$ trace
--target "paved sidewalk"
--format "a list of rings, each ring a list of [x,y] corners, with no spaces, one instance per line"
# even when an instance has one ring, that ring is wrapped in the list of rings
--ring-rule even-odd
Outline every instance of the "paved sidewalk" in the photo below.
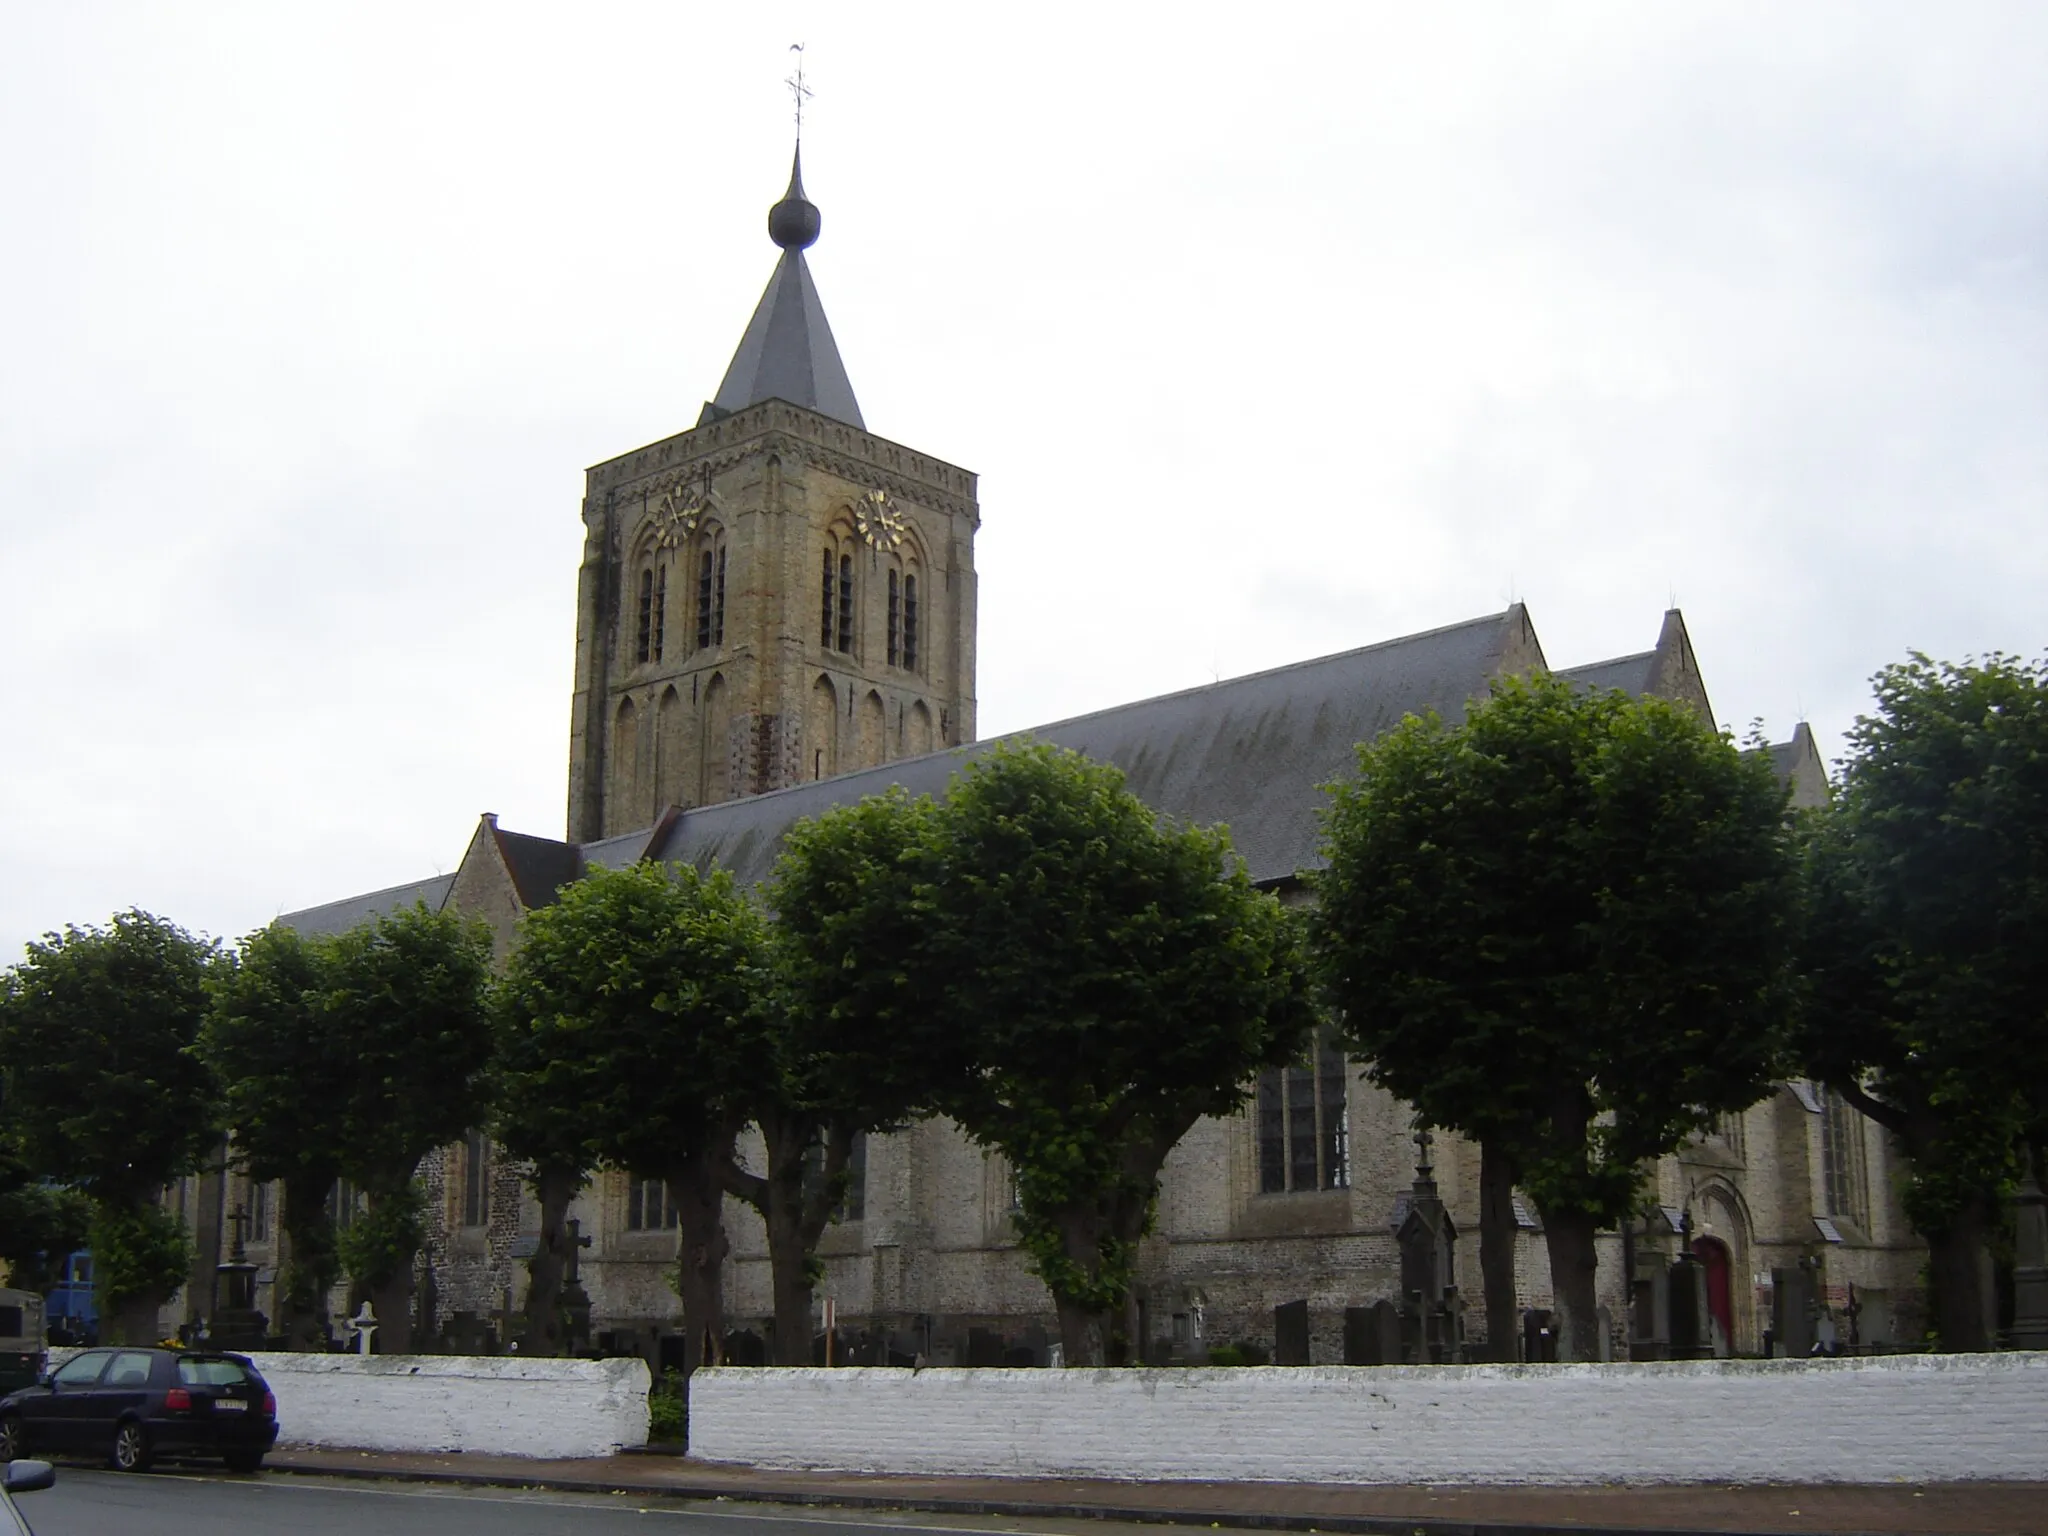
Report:
[[[1573,1530],[1740,1533],[2037,1533],[2048,1536],[2048,1482],[2011,1484],[1515,1487],[1368,1487],[1323,1484],[1149,1483],[1079,1479],[965,1478],[767,1471],[652,1454],[564,1460],[294,1449],[281,1446],[267,1462],[276,1470],[324,1475],[643,1494],[668,1498],[917,1510],[941,1513],[1106,1519],[1206,1526],[1367,1533],[1377,1536],[1493,1536]]]

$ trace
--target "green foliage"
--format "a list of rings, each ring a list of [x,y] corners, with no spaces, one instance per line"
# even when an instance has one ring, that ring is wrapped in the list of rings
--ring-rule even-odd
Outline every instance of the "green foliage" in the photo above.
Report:
[[[147,1203],[129,1207],[95,1206],[89,1232],[98,1304],[103,1314],[117,1313],[126,1302],[141,1300],[159,1303],[173,1295],[186,1281],[193,1259],[191,1240],[181,1220],[155,1203]]]
[[[685,1442],[687,1431],[687,1402],[682,1374],[671,1370],[663,1372],[649,1391],[649,1443],[679,1445]]]
[[[307,1178],[324,1187],[338,1178],[347,1154],[348,1106],[358,1075],[347,1031],[330,1012],[332,945],[275,923],[244,938],[237,954],[217,969],[211,986],[212,1004],[198,1047],[220,1084],[224,1119],[234,1130],[235,1154],[257,1180]]]
[[[29,945],[27,958],[8,973],[0,998],[0,1063],[11,1135],[32,1170],[75,1186],[105,1205],[130,1206],[150,1198],[165,1184],[196,1167],[216,1134],[211,1084],[192,1047],[206,1008],[205,982],[217,948],[150,914],[130,910],[103,927],[71,927]]]
[[[1603,1226],[1628,1216],[1638,1198],[1641,1165],[1764,1094],[1782,1059],[1796,893],[1781,790],[1763,754],[1743,754],[1681,706],[1542,679],[1501,681],[1458,727],[1413,717],[1358,752],[1359,778],[1333,786],[1314,940],[1326,986],[1370,1075],[1433,1122],[1507,1151],[1545,1212],[1573,1211]]]
[[[1914,1157],[1907,1211],[1921,1233],[1938,1238],[1962,1212],[1978,1220],[2015,1173],[2022,1138],[2048,1131],[2048,889],[2048,664],[1997,655],[1964,664],[1937,663],[1918,655],[1877,675],[1875,714],[1858,719],[1833,806],[1809,819],[1804,838],[1807,1008],[1799,1048],[1808,1071],[1831,1084],[1903,1139]]]
[[[44,1292],[57,1282],[66,1255],[85,1246],[92,1215],[91,1203],[83,1193],[67,1186],[47,1184],[34,1178],[0,1135],[0,1261],[9,1266],[11,1286]]]
[[[349,1062],[342,1123],[342,1172],[376,1195],[402,1192],[425,1153],[459,1138],[483,1119],[494,1037],[485,995],[492,957],[488,928],[447,911],[430,912],[423,903],[389,913],[323,942],[319,1018],[338,1035]]]
[[[792,827],[768,887],[779,972],[787,996],[780,1011],[785,1046],[779,1054],[786,1098],[849,1118],[863,1129],[885,1130],[933,1106],[942,1088],[967,1071],[967,1038],[946,1014],[926,972],[902,962],[924,942],[933,919],[936,806],[894,789]]]
[[[355,1287],[372,1291],[384,1288],[407,1272],[424,1238],[425,1195],[423,1187],[416,1180],[372,1202],[337,1235],[336,1251],[339,1262]]]
[[[666,1171],[687,1148],[725,1126],[736,1132],[768,1054],[764,1008],[774,996],[764,919],[722,870],[702,877],[693,869],[645,864],[593,872],[564,889],[558,902],[527,915],[497,998],[507,1109],[500,1115],[508,1147],[519,1155],[551,1154],[643,1172]]]
[[[1213,1367],[1263,1366],[1270,1363],[1270,1354],[1263,1346],[1248,1340],[1242,1340],[1209,1349],[1207,1353],[1207,1364]]]
[[[800,1010],[877,1043],[874,1070],[887,1092],[953,1116],[977,1142],[1006,1154],[1018,1175],[1020,1239],[1062,1308],[1100,1316],[1124,1301],[1137,1244],[1150,1224],[1163,1157],[1200,1116],[1233,1111],[1259,1067],[1293,1057],[1312,1022],[1296,927],[1274,898],[1253,890],[1223,830],[1167,827],[1125,787],[1120,771],[1055,748],[1000,746],[969,765],[940,804],[893,795],[829,814],[795,834],[774,897],[796,955],[791,972]]]

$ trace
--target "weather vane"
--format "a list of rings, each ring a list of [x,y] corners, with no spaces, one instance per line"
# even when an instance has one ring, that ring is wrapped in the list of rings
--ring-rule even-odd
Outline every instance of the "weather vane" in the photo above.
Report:
[[[804,104],[814,93],[804,84],[803,61],[805,43],[791,44],[790,51],[797,55],[795,72],[784,82],[791,92],[795,107],[796,137],[800,143],[801,138]]]

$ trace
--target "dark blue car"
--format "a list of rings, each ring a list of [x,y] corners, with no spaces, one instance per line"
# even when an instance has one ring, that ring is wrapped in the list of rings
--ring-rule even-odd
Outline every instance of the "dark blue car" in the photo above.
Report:
[[[43,1381],[0,1398],[0,1462],[33,1454],[104,1454],[118,1471],[144,1471],[156,1456],[217,1456],[233,1471],[256,1471],[278,1435],[274,1395],[248,1358],[228,1353],[150,1348],[98,1348],[85,1351],[45,1375]]]

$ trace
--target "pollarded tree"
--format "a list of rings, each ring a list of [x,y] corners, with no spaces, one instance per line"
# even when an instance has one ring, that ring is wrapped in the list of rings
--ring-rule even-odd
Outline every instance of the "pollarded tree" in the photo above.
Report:
[[[597,1164],[663,1178],[678,1212],[678,1281],[687,1336],[686,1373],[724,1336],[721,1267],[728,1247],[722,1224],[723,1176],[770,1050],[763,1018],[774,997],[764,918],[721,871],[705,878],[691,868],[646,864],[598,871],[563,889],[558,902],[527,915],[500,987],[503,1027],[527,1036],[520,1058],[538,1093],[576,1107],[587,1123],[587,1147]],[[577,1146],[573,1133],[554,1131],[545,1140],[559,1151]]]
[[[329,943],[275,923],[250,935],[214,978],[212,1006],[198,1045],[221,1087],[223,1120],[233,1133],[232,1153],[253,1180],[283,1183],[281,1218],[286,1254],[277,1289],[279,1314],[274,1325],[298,1349],[324,1349],[329,1338],[328,1293],[340,1273],[329,1197],[347,1159],[348,1104],[358,1072],[348,1041],[323,1012],[331,985]]]
[[[539,1242],[528,1262],[527,1351],[546,1356],[560,1355],[568,1339],[560,1306],[568,1258],[567,1212],[598,1160],[593,1138],[594,1118],[577,1095],[588,1089],[578,1042],[587,1036],[568,1016],[547,1006],[530,971],[519,971],[516,961],[512,980],[493,989],[493,1011],[499,1035],[493,1072],[491,1132],[500,1148],[523,1166],[523,1177],[540,1207]],[[531,941],[547,925],[529,922],[525,936]],[[547,942],[539,939],[533,960],[541,962]]]
[[[1120,770],[1050,746],[999,747],[967,767],[928,821],[930,842],[901,932],[902,953],[875,958],[885,971],[902,971],[911,997],[939,999],[929,1025],[958,1031],[967,1070],[956,1072],[938,1103],[974,1140],[1007,1156],[1017,1176],[1019,1238],[1057,1304],[1066,1359],[1076,1365],[1104,1363],[1112,1331],[1124,1324],[1137,1247],[1153,1221],[1164,1158],[1201,1118],[1235,1112],[1261,1069],[1295,1059],[1314,1024],[1297,925],[1274,897],[1254,890],[1223,829],[1171,827],[1126,788]]]
[[[153,1341],[158,1308],[183,1284],[190,1264],[189,1241],[158,1201],[165,1184],[198,1168],[217,1135],[211,1083],[191,1048],[207,1008],[206,981],[217,947],[153,915],[129,910],[103,928],[70,928],[29,945],[26,959],[8,973],[0,997],[0,1069],[5,1071],[7,1113],[24,1159],[34,1171],[76,1186],[93,1201],[92,1238],[101,1276],[101,1308],[114,1342]]]
[[[767,1019],[775,1051],[754,1105],[767,1153],[766,1174],[733,1169],[727,1187],[761,1212],[767,1232],[775,1299],[777,1363],[801,1365],[811,1360],[813,1290],[817,1245],[845,1194],[845,1174],[855,1135],[893,1129],[937,1104],[944,1086],[966,1070],[966,1038],[935,998],[914,993],[912,971],[891,959],[909,953],[926,933],[919,906],[933,805],[892,790],[798,824],[789,832],[769,888],[780,1002]],[[814,1156],[821,1176],[806,1176]]]
[[[1549,677],[1505,680],[1455,728],[1413,717],[1358,752],[1359,778],[1333,786],[1313,940],[1328,991],[1370,1076],[1436,1123],[1476,1139],[1493,1168],[1518,1179],[1542,1208],[1565,1357],[1597,1359],[1594,1234],[1630,1216],[1642,1197],[1643,1165],[1765,1094],[1783,1057],[1797,888],[1781,789],[1763,753],[1744,754],[1682,707],[1660,700],[1580,690]]]
[[[1956,666],[1916,656],[1877,675],[1875,714],[1857,721],[1835,803],[1813,819],[1807,840],[1806,1007],[1800,1044],[1806,1068],[1897,1137],[1913,1161],[1907,1212],[1930,1246],[1937,1333],[1948,1350],[1992,1348],[1996,1324],[1987,1241],[2025,1139],[2048,1130],[2048,715],[2048,665],[1997,655]]]
[[[454,1141],[485,1119],[489,1066],[495,1042],[486,996],[491,956],[489,929],[446,910],[432,913],[423,903],[390,912],[324,942],[318,950],[325,982],[317,1017],[348,1061],[343,1100],[340,1171],[367,1195],[367,1210],[343,1233],[337,1247],[354,1283],[371,1301],[380,1320],[379,1345],[390,1353],[410,1350],[414,1259],[423,1237],[417,1170],[427,1152]]]

